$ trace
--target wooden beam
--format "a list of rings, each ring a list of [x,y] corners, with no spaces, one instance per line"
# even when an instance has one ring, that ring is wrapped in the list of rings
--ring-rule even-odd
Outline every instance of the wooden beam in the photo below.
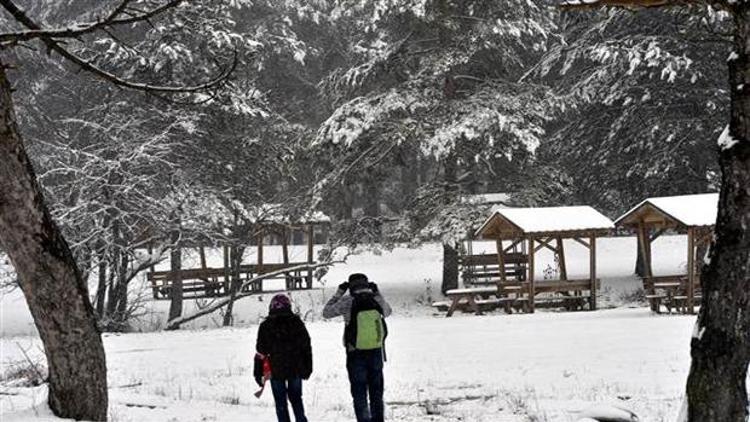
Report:
[[[597,304],[596,261],[596,236],[591,236],[589,240],[590,247],[589,249],[590,267],[589,271],[590,275],[590,310],[597,310]]]
[[[567,271],[563,239],[560,237],[556,238],[558,260],[560,268],[560,276],[561,280],[567,280]]]
[[[527,279],[529,283],[529,298],[528,302],[529,310],[533,314],[535,310],[535,287],[534,272],[535,268],[534,261],[535,251],[534,242],[534,238],[530,238],[528,241],[529,246],[528,261],[529,259],[528,268],[528,275]]]
[[[204,246],[200,245],[198,249],[200,260],[201,268],[205,270],[207,267],[207,262],[205,250]]]
[[[658,229],[653,235],[649,236],[649,243],[653,242],[654,241],[660,237],[660,236],[666,232],[666,229],[662,228],[660,229]]]
[[[583,246],[587,248],[590,248],[590,244],[584,240],[580,238],[576,237],[573,237],[572,239]]]
[[[506,254],[507,253],[513,250],[517,246],[523,242],[524,242],[524,239],[518,239],[514,241],[511,242],[513,243],[503,250]]]
[[[539,238],[540,239],[536,239],[540,244],[536,248],[534,251],[536,252],[546,247],[547,248],[554,253],[558,253],[557,248],[551,245],[552,239],[553,238],[549,238],[546,240]]]

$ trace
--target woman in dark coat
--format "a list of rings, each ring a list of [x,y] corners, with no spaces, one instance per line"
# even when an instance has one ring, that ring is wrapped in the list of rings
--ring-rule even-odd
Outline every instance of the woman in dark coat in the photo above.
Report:
[[[302,397],[302,380],[308,380],[312,372],[312,351],[310,338],[304,324],[300,318],[292,312],[290,299],[286,295],[278,294],[271,299],[269,314],[259,327],[256,348],[257,352],[255,360],[254,377],[260,387],[263,383],[263,359],[269,359],[271,370],[271,385],[276,407],[278,422],[291,422],[287,403],[287,399],[292,407],[296,422],[307,422],[305,415]]]

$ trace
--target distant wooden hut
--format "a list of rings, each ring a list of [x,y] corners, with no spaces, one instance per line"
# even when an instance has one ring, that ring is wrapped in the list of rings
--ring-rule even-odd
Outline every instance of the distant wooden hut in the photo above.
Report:
[[[616,220],[616,225],[633,230],[637,233],[641,257],[645,267],[644,286],[653,311],[659,312],[663,304],[669,311],[673,308],[686,313],[695,313],[695,304],[701,300],[699,261],[701,257],[698,251],[706,251],[711,242],[718,209],[718,193],[647,198]],[[686,274],[657,276],[653,275],[652,256],[652,242],[666,231],[687,234],[687,248],[686,252],[687,262]]]
[[[315,264],[314,248],[316,231],[330,224],[330,218],[322,212],[310,211],[300,216],[294,217],[287,214],[280,205],[266,204],[248,211],[244,218],[251,227],[248,231],[255,234],[255,239],[246,241],[256,248],[256,262],[252,264],[240,264],[239,275],[241,280],[248,280],[261,275],[302,266],[311,266]],[[184,299],[223,296],[229,295],[231,278],[230,249],[228,245],[222,245],[223,255],[223,267],[219,268],[207,266],[204,248],[201,244],[198,248],[200,254],[201,268],[184,269],[179,272],[179,276],[182,281]],[[152,289],[154,299],[170,299],[172,281],[178,276],[170,271],[156,271],[152,268],[147,277]],[[295,269],[281,274],[274,278],[285,279],[285,290],[311,289],[313,284],[313,269]],[[304,233],[306,248],[306,259],[302,261],[292,261],[289,252],[290,241],[294,233]],[[279,242],[282,250],[281,262],[273,262],[265,257],[265,248],[267,240],[272,237]],[[258,280],[247,287],[243,294],[264,293],[263,280]]]

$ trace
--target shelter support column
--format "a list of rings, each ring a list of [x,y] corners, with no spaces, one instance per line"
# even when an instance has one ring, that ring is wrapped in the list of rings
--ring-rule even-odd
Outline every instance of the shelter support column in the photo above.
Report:
[[[529,248],[528,257],[528,276],[529,290],[528,288],[529,295],[528,308],[531,313],[535,313],[535,278],[534,274],[535,268],[535,251],[534,238],[529,238],[528,241]]]
[[[230,264],[229,249],[228,245],[223,245],[223,261],[224,283],[224,289],[225,293],[229,293],[230,287]]]
[[[289,264],[289,260],[288,239],[288,229],[285,227],[281,227],[280,232],[282,247],[282,253],[283,263],[285,264]]]
[[[590,310],[597,310],[597,292],[596,259],[596,236],[591,236],[589,239],[589,247],[590,269],[589,268],[591,286],[590,287]]]
[[[566,261],[563,241],[561,237],[556,237],[556,246],[558,259],[559,263],[560,273],[560,279],[564,281],[568,280],[567,273]]]
[[[688,251],[687,268],[687,287],[686,312],[692,314],[694,313],[694,296],[695,270],[695,233],[694,228],[689,228],[687,234],[687,247]]]
[[[307,263],[312,265],[314,261],[314,225],[309,223],[307,230]],[[313,280],[313,269],[308,269],[307,273],[306,286],[308,289],[312,288]]]
[[[257,263],[256,270],[258,275],[263,274],[264,258],[264,232],[263,228],[260,228],[257,237]],[[263,291],[263,279],[258,280],[257,289],[261,292]]]

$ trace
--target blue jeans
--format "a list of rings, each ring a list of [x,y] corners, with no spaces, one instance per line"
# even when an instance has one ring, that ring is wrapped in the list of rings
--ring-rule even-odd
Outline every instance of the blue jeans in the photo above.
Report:
[[[291,422],[287,403],[287,399],[292,407],[296,422],[307,422],[305,415],[302,397],[302,378],[296,378],[288,380],[271,380],[271,385],[275,403],[278,422]]]
[[[356,418],[357,422],[384,422],[384,412],[383,393],[384,389],[383,366],[383,356],[382,349],[361,351],[357,350],[347,353],[347,367]],[[368,404],[368,394],[369,396],[369,407]]]

